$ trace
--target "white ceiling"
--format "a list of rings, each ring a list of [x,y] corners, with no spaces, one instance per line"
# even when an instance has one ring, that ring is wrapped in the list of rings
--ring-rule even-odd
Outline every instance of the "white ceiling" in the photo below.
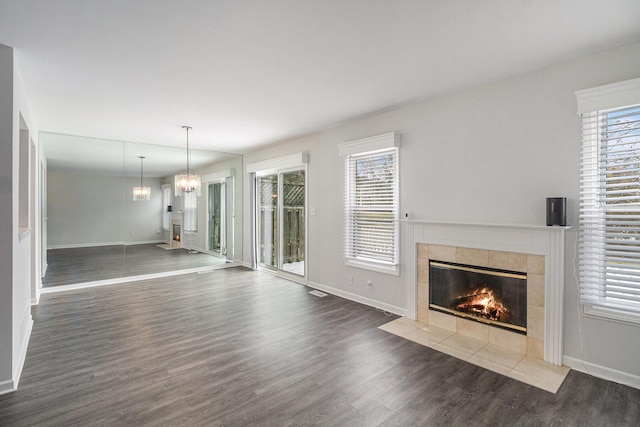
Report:
[[[0,0],[0,43],[15,48],[17,59],[40,131],[184,147],[183,124],[192,125],[191,146],[231,152],[245,152],[265,144],[302,135],[384,109],[505,78],[581,56],[640,40],[640,0],[207,0]]]

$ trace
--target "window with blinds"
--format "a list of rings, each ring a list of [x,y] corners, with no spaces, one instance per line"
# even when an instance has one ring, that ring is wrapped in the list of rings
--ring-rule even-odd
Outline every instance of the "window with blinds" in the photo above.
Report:
[[[398,259],[398,147],[376,151],[349,155],[346,159],[345,182],[345,255],[348,260],[391,266],[397,265]]]
[[[640,317],[640,104],[637,105],[582,113],[583,131],[583,142],[581,159],[579,261],[580,303],[608,310],[615,317],[626,320],[630,317]]]
[[[169,209],[172,203],[171,194],[171,189],[168,185],[163,185],[162,189],[163,193],[162,219],[162,226],[164,230],[169,230],[170,225],[171,221],[171,213]]]
[[[184,203],[183,210],[183,227],[184,231],[197,232],[197,196],[195,191],[184,193],[183,202]]]

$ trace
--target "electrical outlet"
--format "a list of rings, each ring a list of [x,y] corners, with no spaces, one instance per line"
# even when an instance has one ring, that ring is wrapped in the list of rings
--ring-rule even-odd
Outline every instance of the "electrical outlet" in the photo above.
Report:
[[[348,276],[348,285],[353,285],[353,276]]]

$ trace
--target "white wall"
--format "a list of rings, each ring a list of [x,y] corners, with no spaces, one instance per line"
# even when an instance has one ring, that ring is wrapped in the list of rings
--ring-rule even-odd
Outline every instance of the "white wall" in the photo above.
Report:
[[[34,223],[25,223],[21,229],[18,221],[21,200],[29,195],[20,192],[19,178],[20,174],[19,164],[20,126],[22,117],[29,132],[25,141],[34,141],[36,154],[38,129],[31,113],[22,79],[13,53],[13,49],[0,45],[0,216],[3,220],[0,224],[0,393],[15,389],[19,380],[33,322],[30,311],[32,278],[40,277],[32,268],[38,268],[32,258],[37,251],[32,247],[35,241],[32,234],[37,233]],[[32,215],[33,210],[39,209],[36,203],[32,200],[22,206],[27,206],[29,220],[36,223],[39,219],[37,213]]]
[[[545,197],[564,196],[568,199],[568,222],[576,226],[569,234],[566,262],[565,354],[572,358],[585,360],[605,368],[621,371],[628,376],[640,376],[640,327],[579,316],[573,261],[575,249],[579,176],[580,124],[574,91],[640,76],[640,44],[634,44],[517,77],[379,114],[335,128],[245,154],[245,164],[303,151],[309,152],[308,207],[316,209],[317,215],[309,217],[307,260],[310,284],[353,299],[402,312],[406,307],[406,291],[410,278],[406,249],[401,245],[401,276],[397,277],[346,267],[342,257],[342,199],[343,159],[338,157],[336,144],[392,131],[402,132],[400,157],[401,175],[401,213],[408,212],[413,219],[545,225]],[[244,248],[250,248],[250,213],[244,209]],[[244,206],[249,206],[249,180],[244,180]],[[367,278],[373,281],[372,289],[363,286]],[[250,263],[250,251],[245,249],[244,261]],[[346,284],[349,275],[354,277],[353,285]]]
[[[48,175],[47,190],[48,216],[48,245],[53,248],[57,247],[145,242],[162,241],[162,194],[161,187],[162,179],[146,178],[145,185],[151,187],[151,201],[133,202],[132,189],[139,184],[139,178],[127,178],[119,176],[92,175],[49,170]]]

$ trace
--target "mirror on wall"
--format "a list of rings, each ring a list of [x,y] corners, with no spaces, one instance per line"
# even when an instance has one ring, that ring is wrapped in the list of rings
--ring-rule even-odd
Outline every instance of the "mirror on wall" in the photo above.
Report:
[[[47,159],[47,262],[42,287],[49,287],[163,273],[176,270],[223,267],[242,257],[241,217],[242,159],[240,155],[204,150],[190,150],[191,168],[203,178],[200,196],[174,192],[173,176],[186,170],[186,149],[182,148],[46,133],[41,133],[40,140]],[[149,199],[134,199],[134,187],[150,187]]]

